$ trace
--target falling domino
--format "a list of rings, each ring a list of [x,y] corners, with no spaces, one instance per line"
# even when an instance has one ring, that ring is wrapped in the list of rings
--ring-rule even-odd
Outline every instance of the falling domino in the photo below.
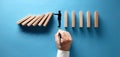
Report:
[[[46,27],[53,14],[54,13],[50,12],[48,17],[43,25],[44,26]]]
[[[29,19],[25,20],[22,24],[24,26],[30,21],[35,18],[35,16],[31,16]]]
[[[25,17],[20,20],[19,20],[15,23],[20,24],[24,26],[27,25],[28,27],[32,25],[33,26],[37,26],[35,25],[41,26],[42,26],[42,25],[46,27],[51,18],[53,14],[52,12],[49,13],[35,16],[31,15],[29,15]],[[94,28],[98,28],[99,24],[98,15],[98,11],[95,11],[94,14]],[[87,10],[86,15],[87,21],[86,19],[87,22],[86,27],[89,28],[91,27],[91,21],[90,16],[91,18],[90,14],[90,11],[88,11]],[[82,28],[83,28],[83,13],[81,10],[79,13],[79,27]],[[65,28],[68,27],[68,13],[66,10],[64,13],[64,26]],[[72,28],[76,27],[75,26],[75,20],[76,16],[75,18],[75,13],[76,12],[72,11]]]
[[[79,13],[80,18],[79,22],[81,22],[79,24],[81,29],[83,26],[83,14],[81,10]]]
[[[37,16],[27,24],[27,26],[31,26],[39,17],[41,15],[39,15]]]
[[[98,12],[96,10],[94,13],[94,27],[97,28],[98,28]]]
[[[64,16],[64,26],[65,28],[68,27],[68,13],[69,12],[65,11]]]
[[[87,28],[90,28],[90,13],[91,12],[87,11]]]
[[[42,25],[49,15],[50,14],[46,14],[43,19],[39,22],[38,26],[42,26]]]
[[[44,14],[40,16],[39,17],[32,25],[35,26],[38,24],[45,15]]]
[[[18,21],[17,20],[17,24],[20,24],[31,17],[29,14],[28,16],[27,16],[22,19]]]
[[[76,27],[75,26],[75,13],[76,12],[72,11],[72,28]]]

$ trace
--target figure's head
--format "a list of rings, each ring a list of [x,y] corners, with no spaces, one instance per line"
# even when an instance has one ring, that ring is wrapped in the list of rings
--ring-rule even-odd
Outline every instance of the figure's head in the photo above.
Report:
[[[58,12],[61,13],[60,9]]]

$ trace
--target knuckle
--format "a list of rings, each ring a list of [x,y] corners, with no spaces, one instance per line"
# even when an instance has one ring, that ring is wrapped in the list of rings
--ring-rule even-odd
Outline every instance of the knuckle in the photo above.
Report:
[[[65,41],[70,42],[73,41],[69,39]]]
[[[73,40],[71,39],[67,40],[71,42]]]

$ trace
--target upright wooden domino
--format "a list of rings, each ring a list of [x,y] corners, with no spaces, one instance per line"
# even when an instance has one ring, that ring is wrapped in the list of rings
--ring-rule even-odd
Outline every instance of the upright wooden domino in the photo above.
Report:
[[[64,13],[64,26],[65,28],[68,27],[68,12],[66,10]]]
[[[80,18],[79,23],[79,27],[82,28],[83,26],[83,12],[81,10],[79,13],[79,20]]]
[[[27,24],[27,26],[31,26],[39,17],[41,15],[37,15],[36,17]]]
[[[91,23],[90,25],[91,22],[90,21],[90,11],[87,11],[87,28],[90,28]]]
[[[96,10],[94,13],[94,27],[97,28],[98,28],[98,12]]]
[[[41,18],[43,19],[39,22],[38,26],[42,26],[42,25],[49,15],[50,14],[45,14],[44,18]]]
[[[17,21],[17,24],[20,24],[31,17],[30,15],[26,16],[24,18]]]
[[[76,12],[72,11],[72,28],[76,27],[75,26],[75,13]]]
[[[32,16],[28,19],[26,20],[21,24],[24,26],[30,21],[36,17],[37,16]]]
[[[46,27],[53,14],[54,13],[50,12],[48,17],[43,25],[44,26]]]
[[[40,16],[39,17],[32,25],[35,26],[40,22],[45,15],[46,14],[43,14]]]

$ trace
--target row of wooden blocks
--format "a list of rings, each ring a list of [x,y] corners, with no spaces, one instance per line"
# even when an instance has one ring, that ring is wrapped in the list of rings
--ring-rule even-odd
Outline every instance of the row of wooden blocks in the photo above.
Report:
[[[90,20],[91,16],[90,18],[91,14],[90,16],[90,11],[87,11],[86,14],[87,19],[86,20],[86,27],[89,28],[91,27],[91,18]],[[97,28],[98,28],[98,12],[96,10],[94,13],[94,27]],[[83,12],[81,10],[79,13],[79,27],[82,28],[83,26]],[[69,12],[65,11],[64,16],[64,27],[68,27],[68,13]],[[75,13],[76,12],[72,11],[72,26],[74,29],[75,25]]]
[[[17,20],[17,24],[24,26],[34,26],[39,25],[37,26],[42,26],[42,25],[46,27],[53,14],[51,11],[50,13],[39,15],[35,16],[37,15],[29,15],[18,21]]]
[[[46,27],[49,21],[53,15],[53,13],[51,12],[49,13],[40,15],[34,16],[36,15],[29,15],[18,21],[17,20],[17,24],[19,24],[23,26],[34,26],[39,25],[37,26],[42,26],[42,25]],[[87,11],[86,15],[87,13],[86,18],[87,16],[86,23],[86,27],[89,28],[91,27],[91,22],[90,15],[90,11]],[[96,10],[94,13],[94,27],[97,28],[98,28],[98,13]],[[79,21],[79,27],[82,28],[83,26],[83,13],[81,10],[79,13],[79,18],[80,16]],[[68,27],[68,13],[69,12],[65,11],[64,16],[64,27]],[[72,26],[74,29],[75,25],[75,13],[76,12],[72,11]]]

